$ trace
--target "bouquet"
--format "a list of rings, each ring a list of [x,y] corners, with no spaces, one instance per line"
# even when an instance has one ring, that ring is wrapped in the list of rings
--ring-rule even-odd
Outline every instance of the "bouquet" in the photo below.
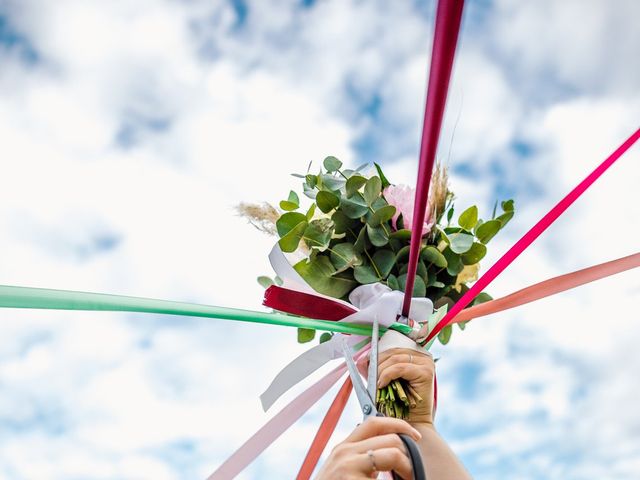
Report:
[[[321,294],[345,300],[354,289],[362,285],[381,283],[393,290],[404,291],[408,267],[410,238],[412,229],[414,190],[408,186],[391,184],[377,163],[367,174],[368,163],[353,170],[342,167],[343,163],[332,155],[323,160],[323,166],[317,174],[294,175],[302,180],[302,193],[311,200],[304,207],[297,192],[291,191],[286,199],[279,203],[279,210],[269,204],[259,205],[240,204],[239,211],[261,230],[279,236],[278,245],[283,252],[296,253],[302,258],[292,266],[310,287]],[[422,244],[412,296],[429,298],[436,308],[452,306],[468,289],[467,284],[477,279],[481,261],[487,252],[487,244],[514,216],[514,201],[510,200],[495,204],[491,217],[486,220],[480,218],[477,206],[469,206],[455,218],[454,193],[449,189],[447,169],[437,164],[431,182],[431,190],[423,229]],[[409,410],[422,400],[407,382],[396,380],[377,392],[378,410],[388,416],[407,418]],[[316,330],[298,329],[298,341],[304,343],[314,340]],[[443,345],[449,343],[453,328],[450,324],[436,336]],[[266,288],[280,280],[260,276],[258,281]],[[491,300],[490,296],[484,292],[477,296],[472,305]],[[332,333],[323,333],[319,339],[321,343],[331,339]],[[458,323],[461,329],[465,329],[465,323]]]

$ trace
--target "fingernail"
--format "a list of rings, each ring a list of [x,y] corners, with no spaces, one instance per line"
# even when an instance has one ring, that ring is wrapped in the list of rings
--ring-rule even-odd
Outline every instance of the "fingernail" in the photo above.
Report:
[[[415,429],[413,429],[419,441],[422,437],[422,436],[420,432],[414,428]]]

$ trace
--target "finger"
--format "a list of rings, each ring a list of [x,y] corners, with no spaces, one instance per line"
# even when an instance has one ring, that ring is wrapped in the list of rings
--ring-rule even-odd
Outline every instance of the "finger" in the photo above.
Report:
[[[421,434],[407,423],[406,421],[394,418],[384,417],[370,417],[353,431],[344,442],[357,442],[372,437],[393,433],[395,434],[404,433],[410,436],[417,441],[421,439]]]
[[[419,352],[414,349],[398,348],[393,348],[379,353],[379,363],[385,360],[389,357],[393,355],[400,354],[400,355],[405,354],[405,360],[410,352],[416,359],[418,357],[423,358],[427,358],[431,357],[432,359],[432,354],[430,352],[424,351]]]
[[[387,433],[389,434],[380,435],[372,437],[359,441],[348,444],[348,449],[355,454],[365,453],[369,450],[375,450],[383,448],[394,448],[405,449],[404,445],[398,434],[394,433]]]
[[[423,366],[405,363],[399,363],[380,370],[378,378],[377,387],[382,388],[389,384],[393,380],[400,378],[404,378],[410,382],[414,382],[418,380],[431,381],[433,380],[433,371]]]
[[[407,351],[409,352],[397,353],[387,356],[385,359],[379,360],[378,366],[378,370],[380,370],[396,363],[406,363],[419,365],[427,367],[434,368],[434,363],[431,357],[425,356],[417,352]]]
[[[400,475],[404,480],[412,480],[412,468],[410,460],[402,448],[393,448],[385,448],[373,450],[370,455],[366,452],[357,456],[354,463],[359,471],[365,474],[369,474],[375,471],[379,471],[384,472],[393,471]]]

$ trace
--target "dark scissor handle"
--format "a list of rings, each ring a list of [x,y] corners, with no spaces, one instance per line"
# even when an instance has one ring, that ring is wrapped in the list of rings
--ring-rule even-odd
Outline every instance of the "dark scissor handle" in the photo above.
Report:
[[[426,474],[425,472],[421,454],[419,447],[413,439],[405,434],[398,434],[407,449],[412,466],[413,476],[413,480],[426,480]],[[393,471],[393,480],[401,480],[401,478]]]

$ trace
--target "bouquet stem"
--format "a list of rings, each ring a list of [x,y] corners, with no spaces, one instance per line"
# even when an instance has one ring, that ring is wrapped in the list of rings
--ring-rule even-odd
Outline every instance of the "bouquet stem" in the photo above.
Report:
[[[422,397],[414,390],[406,380],[402,379],[395,379],[387,386],[377,390],[376,396],[377,410],[385,416],[408,420],[410,409],[415,407],[423,401]]]

